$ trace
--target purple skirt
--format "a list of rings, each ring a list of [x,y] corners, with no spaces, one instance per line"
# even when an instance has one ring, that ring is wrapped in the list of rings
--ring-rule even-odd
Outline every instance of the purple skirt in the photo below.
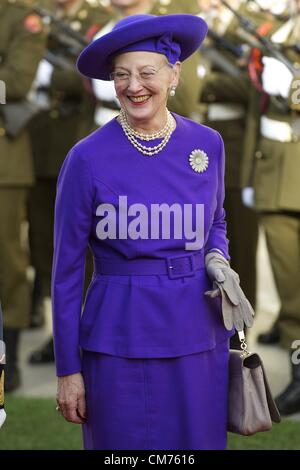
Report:
[[[227,440],[226,424],[227,420],[228,368],[229,347],[227,340],[218,344],[213,350],[173,358],[126,358],[97,352],[83,351],[83,375],[85,383],[87,408],[87,423],[83,425],[83,440],[85,449],[109,450],[186,450],[190,449],[199,450],[225,449]]]

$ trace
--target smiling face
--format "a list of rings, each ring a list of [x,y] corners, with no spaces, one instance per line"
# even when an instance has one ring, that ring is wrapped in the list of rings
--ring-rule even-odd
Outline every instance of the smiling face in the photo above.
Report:
[[[149,128],[161,127],[165,124],[166,109],[166,105],[171,87],[177,87],[180,73],[180,62],[177,62],[172,68],[168,63],[167,58],[161,54],[150,52],[136,51],[121,54],[114,59],[113,72],[114,72],[116,93],[122,107],[126,113],[131,124],[136,127],[143,125]]]

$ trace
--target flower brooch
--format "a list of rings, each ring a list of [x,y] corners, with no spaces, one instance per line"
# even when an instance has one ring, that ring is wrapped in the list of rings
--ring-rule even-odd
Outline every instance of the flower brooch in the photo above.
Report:
[[[208,167],[209,160],[207,155],[204,151],[199,149],[194,149],[191,153],[189,157],[189,162],[193,170],[200,173],[204,172]]]

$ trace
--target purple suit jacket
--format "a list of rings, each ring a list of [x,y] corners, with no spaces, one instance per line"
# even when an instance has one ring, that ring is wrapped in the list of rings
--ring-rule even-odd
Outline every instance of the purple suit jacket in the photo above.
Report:
[[[126,357],[174,357],[211,349],[231,335],[223,325],[219,298],[211,299],[203,294],[212,287],[204,266],[204,254],[214,248],[221,250],[225,257],[229,258],[223,207],[224,195],[224,146],[220,135],[214,130],[174,114],[177,125],[167,146],[157,155],[148,157],[138,152],[128,141],[116,119],[96,131],[73,147],[67,156],[61,169],[58,182],[55,215],[55,236],[52,281],[52,295],[54,338],[57,372],[59,376],[75,373],[81,370],[80,348]],[[186,254],[185,244],[188,240],[183,235],[181,239],[172,236],[167,239],[99,239],[96,233],[97,224],[103,217],[96,214],[98,206],[103,203],[111,203],[118,210],[119,199],[122,195],[128,197],[128,205],[141,202],[148,207],[152,204],[193,204],[204,204],[204,244],[198,251],[203,254],[202,266],[193,276],[170,280],[169,275],[111,275],[94,273],[82,308],[86,248],[89,244],[95,259],[108,258],[112,259],[161,258]],[[205,150],[209,160],[208,168],[202,173],[195,172],[189,163],[189,156],[194,149]]]

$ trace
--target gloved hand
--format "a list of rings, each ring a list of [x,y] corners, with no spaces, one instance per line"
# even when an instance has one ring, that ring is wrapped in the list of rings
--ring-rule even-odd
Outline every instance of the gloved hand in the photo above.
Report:
[[[276,59],[272,57],[263,57],[262,60],[264,67],[262,74],[262,83],[264,91],[270,95],[279,96],[284,98],[288,98],[293,79],[293,75],[286,65]]]
[[[224,324],[227,330],[232,330],[233,326],[237,331],[241,331],[244,329],[244,325],[250,328],[253,324],[253,320],[254,312],[249,302],[245,296],[240,286],[240,280],[238,275],[235,271],[231,269],[229,262],[220,254],[216,252],[209,252],[205,258],[205,263],[208,276],[213,282],[213,290],[205,292],[204,294],[213,298],[220,295],[222,296],[222,312]]]

